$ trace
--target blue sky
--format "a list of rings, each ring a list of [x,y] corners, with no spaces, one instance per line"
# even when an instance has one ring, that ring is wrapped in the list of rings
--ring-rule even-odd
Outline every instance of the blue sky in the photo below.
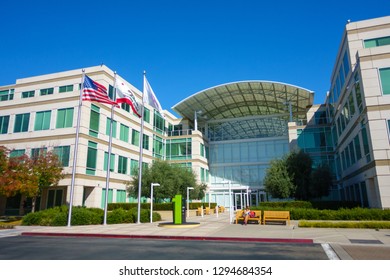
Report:
[[[325,1],[291,0],[268,1],[256,0],[160,0],[112,0],[108,1],[76,0],[59,1],[51,0],[1,0],[0,7],[2,13],[0,55],[0,85],[15,84],[15,79],[105,64],[142,91],[142,72],[146,70],[148,80],[164,109],[169,109],[184,98],[204,89],[225,83],[246,80],[262,80],[282,82],[313,90],[315,94],[315,103],[322,103],[329,88],[331,74],[340,42],[347,20],[356,21],[390,15],[390,4],[388,0],[329,0]]]

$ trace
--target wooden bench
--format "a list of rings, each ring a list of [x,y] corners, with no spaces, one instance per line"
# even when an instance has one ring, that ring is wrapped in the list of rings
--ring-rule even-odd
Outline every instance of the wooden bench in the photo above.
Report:
[[[259,210],[253,210],[255,211],[250,211],[255,213],[255,217],[250,217],[248,218],[248,222],[251,221],[256,221],[260,226],[261,222],[261,211]],[[244,220],[243,214],[245,212],[242,210],[238,210],[236,213],[236,223],[237,225],[239,220],[245,221]]]
[[[206,207],[204,210],[204,214],[206,215],[210,215],[211,214],[211,210],[210,207]]]
[[[225,211],[225,207],[223,206],[219,206],[218,209],[219,214],[220,213],[224,213]],[[216,207],[214,210],[214,213],[216,213]]]
[[[264,224],[268,221],[274,221],[272,222],[279,221],[284,221],[287,226],[287,222],[289,226],[290,224],[290,211],[274,211],[264,210],[263,217],[263,224]]]

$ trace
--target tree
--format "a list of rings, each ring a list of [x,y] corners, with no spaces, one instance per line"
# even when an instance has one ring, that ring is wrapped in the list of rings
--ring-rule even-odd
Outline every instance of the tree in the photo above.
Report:
[[[292,181],[288,172],[285,159],[278,159],[271,161],[270,166],[268,169],[264,180],[265,190],[275,198],[286,198],[293,197],[295,192],[296,188]]]
[[[39,154],[33,157],[30,161],[32,165],[31,168],[33,172],[37,179],[37,187],[35,190],[35,195],[28,195],[33,198],[32,212],[34,212],[36,199],[41,193],[43,189],[57,186],[59,181],[64,178],[63,169],[62,165],[58,157],[55,153],[51,151],[47,152],[43,150],[40,150]]]
[[[311,175],[311,182],[309,190],[310,196],[310,197],[314,198],[318,198],[323,196],[327,196],[329,193],[330,186],[332,185],[332,176],[330,168],[326,165],[321,165],[316,168],[313,171]]]
[[[27,155],[23,155],[18,157],[9,157],[9,150],[4,147],[0,147],[0,195],[4,195],[6,197],[10,197],[14,196],[19,193],[23,195],[32,196],[36,194],[36,189],[38,178],[34,174],[32,168],[32,164],[29,157]]]
[[[287,155],[282,159],[272,161],[270,167],[267,171],[264,182],[265,188],[266,191],[276,198],[293,198],[301,200],[308,200],[328,195],[329,193],[329,188],[332,183],[331,171],[330,171],[329,167],[322,165],[314,169],[312,167],[313,163],[312,160],[308,154],[302,151],[293,151]]]
[[[18,157],[9,157],[9,150],[4,147],[0,147],[0,194],[9,197],[20,194],[24,197],[29,197],[33,198],[32,212],[35,212],[35,203],[37,196],[39,196],[43,189],[49,187],[56,186],[63,177],[62,171],[63,169],[58,159],[57,155],[50,151],[48,152],[41,150],[39,154],[31,158],[25,154]]]
[[[142,175],[141,196],[150,197],[151,183],[160,183],[159,187],[154,188],[153,195],[156,200],[160,199],[173,198],[176,194],[180,194],[186,197],[187,188],[191,187],[195,189],[190,192],[191,197],[196,198],[204,196],[205,187],[204,184],[197,185],[195,175],[192,170],[175,165],[171,165],[166,161],[157,160],[150,167],[143,169]],[[135,173],[131,181],[126,183],[128,194],[134,197],[138,197],[138,172]]]
[[[310,196],[310,190],[309,192],[312,167],[312,160],[308,154],[301,150],[299,151],[293,151],[287,155],[286,159],[286,164],[288,172],[293,183],[296,187],[296,190],[294,196],[296,199],[303,200],[308,200]]]

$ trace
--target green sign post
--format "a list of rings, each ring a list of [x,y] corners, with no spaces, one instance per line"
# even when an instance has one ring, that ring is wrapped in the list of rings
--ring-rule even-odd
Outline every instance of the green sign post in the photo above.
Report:
[[[182,224],[182,195],[174,195],[176,196],[172,199],[173,205],[173,223],[178,225]]]

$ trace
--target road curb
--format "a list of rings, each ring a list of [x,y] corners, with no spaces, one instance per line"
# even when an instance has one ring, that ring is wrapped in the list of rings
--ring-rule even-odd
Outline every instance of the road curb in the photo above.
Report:
[[[37,232],[24,232],[20,234],[23,236],[36,236],[59,237],[84,237],[107,238],[118,238],[147,239],[180,240],[205,241],[245,242],[273,243],[297,243],[314,244],[313,239],[282,238],[256,238],[234,237],[216,237],[194,236],[180,236],[158,235],[136,235],[114,234],[103,234],[81,233],[59,233]]]

